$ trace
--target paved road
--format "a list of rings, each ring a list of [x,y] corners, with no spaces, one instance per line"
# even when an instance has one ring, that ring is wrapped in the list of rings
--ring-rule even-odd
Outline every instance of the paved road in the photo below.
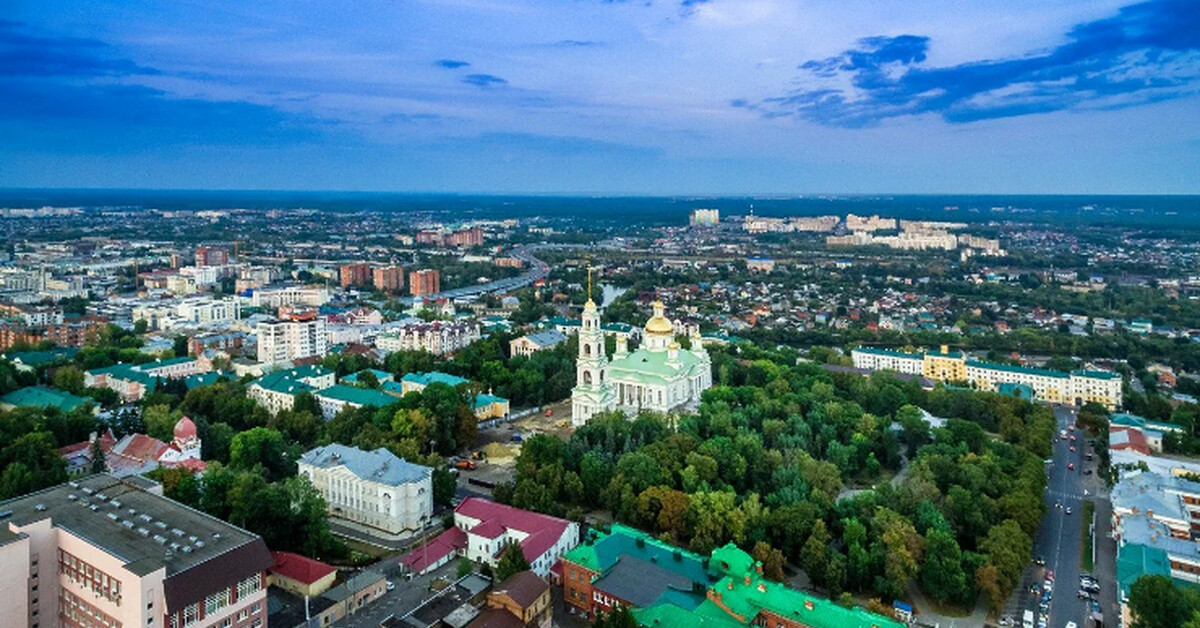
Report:
[[[429,589],[430,582],[436,578],[443,577],[451,581],[455,579],[458,562],[452,561],[428,574],[416,576],[410,581],[401,576],[388,577],[395,585],[395,590],[386,593],[380,598],[353,615],[350,615],[331,625],[337,628],[377,628],[384,619],[391,615],[401,616],[420,605],[423,601],[433,596]],[[390,558],[371,566],[375,570],[386,573],[397,564],[397,558]]]
[[[527,271],[516,277],[503,279],[476,286],[469,286],[440,292],[429,296],[433,298],[442,297],[450,299],[492,293],[507,292],[530,285],[540,279],[547,277],[549,273],[549,266],[535,257],[524,248],[518,247],[513,249],[512,256],[525,262],[529,267]]]
[[[1076,443],[1064,438],[1053,444],[1053,461],[1048,468],[1048,481],[1046,495],[1047,512],[1035,540],[1034,554],[1046,559],[1046,569],[1054,571],[1055,581],[1048,626],[1052,628],[1061,628],[1071,621],[1082,627],[1088,614],[1087,600],[1077,599],[1080,570],[1080,550],[1082,538],[1080,519],[1083,509],[1083,488],[1081,480],[1084,444],[1082,433],[1078,433]],[[1067,407],[1055,407],[1057,430],[1062,431],[1075,423],[1075,409]],[[1031,601],[1028,607],[1036,610],[1036,605]],[[1068,451],[1075,444],[1077,452]],[[1055,503],[1061,503],[1063,508],[1056,508]],[[1067,469],[1072,462],[1076,469]],[[1068,507],[1073,514],[1066,514]]]

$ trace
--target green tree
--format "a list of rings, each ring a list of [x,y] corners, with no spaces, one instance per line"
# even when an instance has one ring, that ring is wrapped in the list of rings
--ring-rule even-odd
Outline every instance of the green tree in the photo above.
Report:
[[[55,370],[53,381],[55,387],[73,394],[81,394],[84,389],[84,383],[85,377],[83,372],[78,368],[72,365],[66,365]]]
[[[1134,582],[1129,591],[1129,604],[1133,617],[1132,628],[1181,628],[1197,613],[1194,601],[1177,588],[1166,575],[1143,575]]]
[[[810,536],[802,547],[800,554],[800,566],[815,584],[823,585],[825,581],[825,569],[827,562],[827,550],[831,537],[823,520],[818,519],[813,526]]]
[[[922,589],[936,600],[943,603],[952,599],[961,599],[966,585],[966,575],[962,568],[962,558],[960,548],[952,533],[935,527],[925,536],[924,559],[920,568],[920,578]]]
[[[100,439],[98,438],[92,441],[90,455],[91,456],[90,469],[91,473],[103,473],[107,471],[107,467],[106,463],[105,454],[100,444]]]
[[[509,543],[502,551],[495,570],[494,582],[501,583],[514,574],[523,571],[529,570],[531,567],[529,563],[526,559],[520,545],[516,543]]]
[[[260,465],[269,479],[280,479],[295,473],[295,460],[288,460],[288,454],[282,434],[270,428],[257,427],[234,436],[230,449],[230,468],[242,470],[250,470]]]

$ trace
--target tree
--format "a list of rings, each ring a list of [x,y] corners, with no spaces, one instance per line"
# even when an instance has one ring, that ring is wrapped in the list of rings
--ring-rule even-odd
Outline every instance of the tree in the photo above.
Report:
[[[188,340],[187,336],[179,335],[174,338],[173,343],[173,352],[175,357],[185,357],[189,355]]]
[[[474,567],[471,561],[466,558],[462,558],[459,562],[456,569],[456,578],[462,578],[470,574],[474,571]]]
[[[825,581],[825,570],[827,558],[827,548],[831,540],[831,536],[828,532],[824,520],[818,519],[815,523],[808,539],[803,546],[800,553],[800,563],[801,567],[813,582],[819,585],[823,585]]]
[[[520,545],[516,543],[509,543],[502,552],[496,567],[493,581],[497,583],[501,583],[514,574],[523,571],[529,570],[531,567],[529,563],[526,559]]]
[[[639,628],[639,625],[631,610],[621,605],[616,605],[610,613],[600,613],[596,621],[593,625],[593,628]]]
[[[768,579],[778,582],[784,582],[786,579],[783,569],[785,558],[780,550],[773,548],[767,542],[760,541],[755,544],[752,554],[755,560],[761,563],[763,567],[763,576]]]
[[[1196,614],[1196,607],[1192,600],[1175,586],[1166,575],[1143,575],[1136,580],[1130,588],[1129,605],[1134,618],[1132,628],[1182,628],[1186,622]]]
[[[936,600],[943,603],[951,599],[961,599],[966,583],[966,575],[962,568],[962,558],[960,548],[952,533],[938,528],[932,528],[925,537],[924,558],[920,568],[920,578],[922,589]]]
[[[365,388],[374,389],[379,389],[380,383],[373,371],[369,370],[365,370],[360,372],[357,378],[358,383]]]
[[[54,374],[53,383],[55,387],[73,394],[80,394],[84,389],[84,373],[78,368],[72,365],[68,365],[57,368]]]
[[[98,438],[92,441],[90,454],[91,458],[90,471],[93,473],[103,473],[107,471],[107,467],[106,463],[105,454],[100,444],[100,439]]]
[[[230,467],[234,469],[249,470],[260,464],[269,479],[279,479],[294,474],[294,461],[287,460],[287,453],[284,440],[281,433],[269,428],[257,427],[234,436],[230,449]]]

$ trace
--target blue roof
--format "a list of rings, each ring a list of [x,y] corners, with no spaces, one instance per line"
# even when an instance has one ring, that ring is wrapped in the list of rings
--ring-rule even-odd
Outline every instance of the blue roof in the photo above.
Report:
[[[335,443],[308,451],[301,456],[300,462],[323,468],[342,466],[361,479],[393,486],[420,481],[430,477],[432,472],[430,467],[410,463],[381,447],[373,451],[367,451]]]
[[[567,337],[556,329],[551,329],[530,334],[525,337],[532,342],[542,347],[546,347],[553,346],[566,341]]]
[[[473,404],[473,408],[477,409],[489,405],[497,403],[505,404],[510,403],[508,399],[490,394],[480,394],[475,397]]]

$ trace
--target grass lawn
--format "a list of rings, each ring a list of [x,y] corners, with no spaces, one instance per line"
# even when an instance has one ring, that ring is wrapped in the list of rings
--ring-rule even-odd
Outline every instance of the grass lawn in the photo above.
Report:
[[[1095,505],[1093,501],[1085,501],[1083,507],[1083,512],[1081,518],[1082,539],[1081,558],[1081,566],[1084,572],[1091,572],[1093,569],[1093,544],[1094,540],[1091,533],[1092,528],[1090,524],[1093,522],[1094,517]]]

